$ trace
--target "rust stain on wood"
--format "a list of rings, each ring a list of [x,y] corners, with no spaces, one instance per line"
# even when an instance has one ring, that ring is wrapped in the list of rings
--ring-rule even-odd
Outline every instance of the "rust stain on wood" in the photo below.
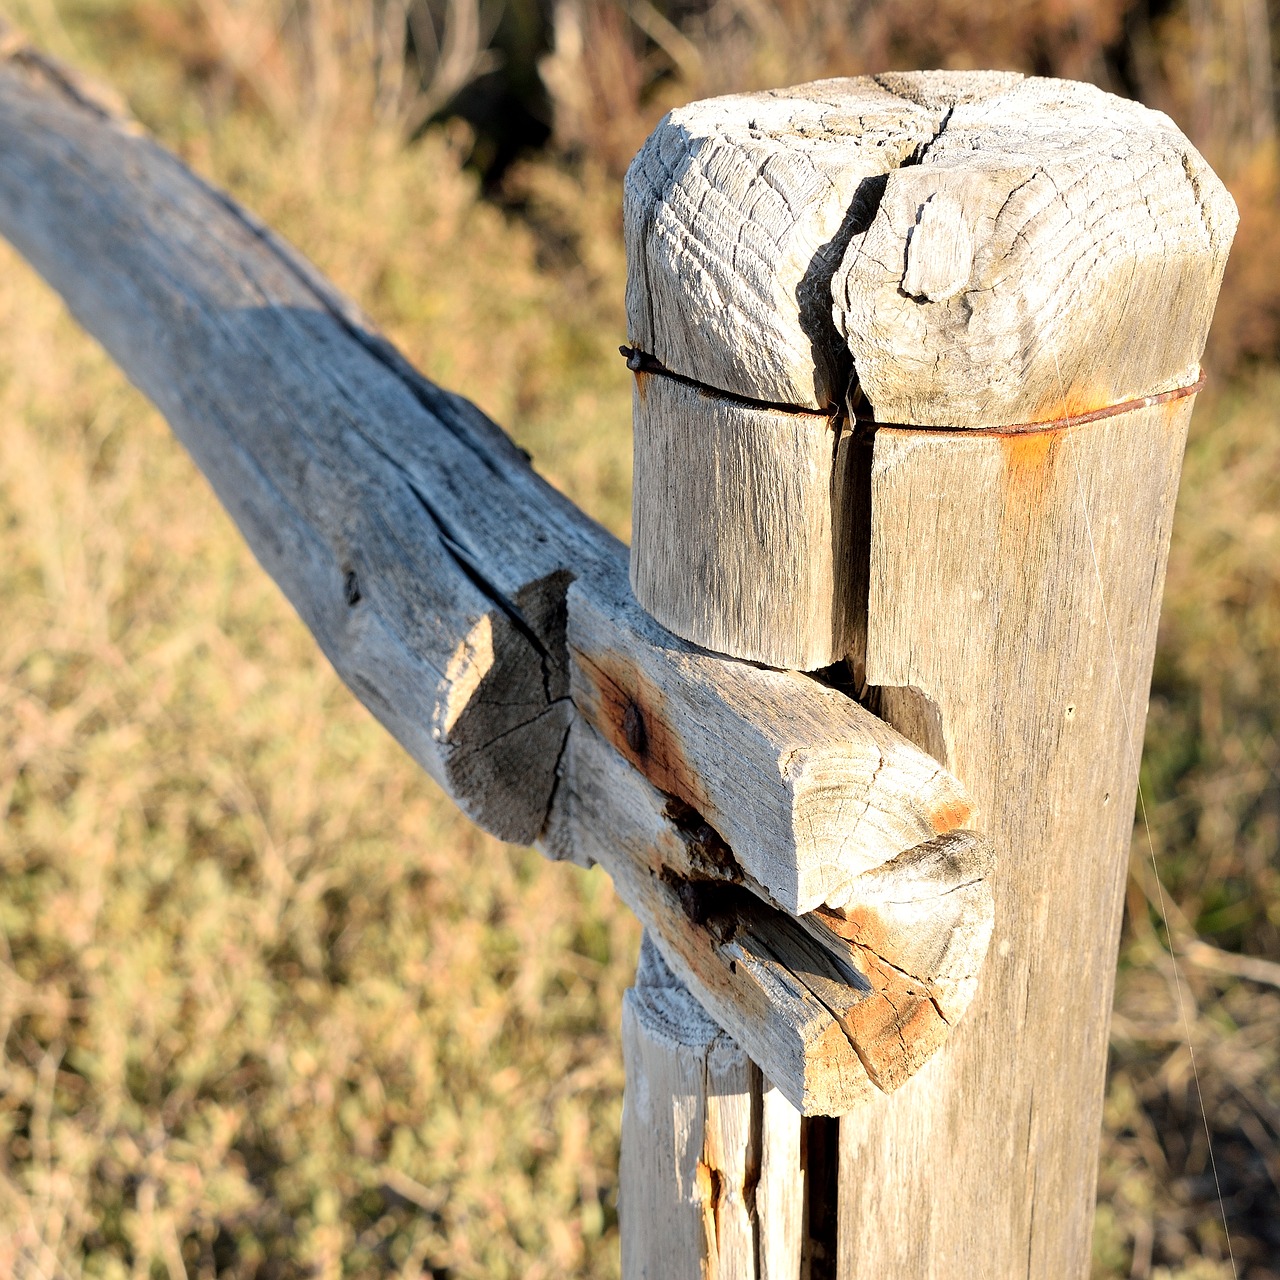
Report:
[[[955,797],[934,807],[929,814],[930,823],[937,834],[941,835],[967,827],[972,821],[975,815],[974,807],[967,799]]]
[[[842,1024],[870,1077],[879,1088],[889,1093],[905,1082],[945,1041],[951,1029],[936,1002],[936,985],[895,965],[892,931],[877,909],[857,905],[840,914],[822,909],[819,913],[827,927],[858,949],[858,967],[873,989],[842,1015]]]
[[[909,984],[900,980],[856,1005],[845,1017],[846,1030],[873,1082],[884,1092],[891,1092],[905,1083],[946,1040],[950,1029],[928,997],[910,989]]]
[[[1018,433],[998,436],[1005,467],[1005,491],[1007,507],[1017,510],[1039,505],[1046,495],[1065,428],[1056,428],[1043,431]]]
[[[679,799],[702,813],[708,808],[706,792],[698,772],[685,755],[681,741],[666,716],[664,694],[625,657],[609,651],[580,656],[579,668],[581,675],[592,683],[596,706],[582,708],[605,738],[656,788]]]

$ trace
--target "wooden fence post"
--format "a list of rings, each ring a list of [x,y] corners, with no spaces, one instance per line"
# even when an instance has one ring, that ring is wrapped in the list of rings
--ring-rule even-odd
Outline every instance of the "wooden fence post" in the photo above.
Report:
[[[918,73],[841,81],[699,103],[668,115],[634,162],[627,183],[629,362],[637,374],[633,584],[640,602],[676,633],[719,651],[781,667],[824,668],[971,788],[997,855],[994,938],[972,1007],[944,1047],[915,1075],[840,1120],[838,1188],[821,1189],[843,1280],[1026,1276],[1054,1280],[1087,1275],[1109,1012],[1143,726],[1172,513],[1201,354],[1236,219],[1224,188],[1167,118],[1084,85],[999,74]],[[664,1220],[636,1221],[642,1197],[631,1184],[658,1129],[624,1128],[622,1219],[627,1276],[761,1275],[758,1256],[664,1265]],[[632,1117],[694,1106],[668,1060],[637,1054],[632,1017],[627,1088]],[[816,1172],[788,1153],[793,1177],[807,1176],[812,1219]]]

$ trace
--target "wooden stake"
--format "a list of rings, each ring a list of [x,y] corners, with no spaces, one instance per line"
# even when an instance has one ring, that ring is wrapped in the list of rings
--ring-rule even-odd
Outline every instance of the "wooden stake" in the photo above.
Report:
[[[821,1207],[837,1218],[840,1277],[1081,1277],[1087,1274],[1108,1017],[1143,727],[1173,505],[1200,357],[1236,219],[1225,189],[1167,118],[1085,86],[1004,76],[916,73],[721,100],[671,114],[638,157],[628,181],[629,312],[639,368],[633,584],[641,601],[674,631],[732,654],[785,667],[846,661],[867,702],[970,786],[996,855],[996,932],[972,1007],[943,1049],[890,1096],[873,1098],[841,1119],[838,1187]],[[675,280],[690,286],[684,314]]]
[[[1191,402],[1190,397],[1094,422],[1024,435],[973,435],[884,428],[876,433],[868,679],[880,688],[881,711],[902,728],[923,727],[922,737],[976,791],[983,828],[998,850],[996,929],[974,1002],[944,1049],[895,1095],[842,1119],[839,1200],[840,1276],[1022,1275],[1050,1280],[1088,1275],[1108,1026],[1140,750],[1172,514]]]
[[[628,1086],[623,1113],[620,1216],[624,1275],[651,1280],[789,1280],[799,1274],[803,1219],[804,1180],[784,1173],[800,1167],[801,1117],[772,1087],[737,1044],[708,1017],[669,970],[646,933],[635,985],[624,998],[623,1047]]]

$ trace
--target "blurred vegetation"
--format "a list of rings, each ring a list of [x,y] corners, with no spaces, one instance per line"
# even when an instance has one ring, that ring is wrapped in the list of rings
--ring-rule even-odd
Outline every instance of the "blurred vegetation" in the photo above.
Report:
[[[0,1275],[17,1277],[606,1276],[617,1274],[618,1008],[634,964],[638,930],[604,881],[473,832],[339,685],[159,419],[12,252],[0,244],[0,734]],[[1280,1278],[1280,431],[1280,242],[1273,15],[1262,0],[1027,0],[992,8],[961,0],[99,0],[0,0],[8,15],[51,52],[108,79],[166,144],[277,226],[366,307],[429,375],[469,395],[512,431],[553,481],[625,537],[629,489],[629,387],[614,348],[623,335],[619,176],[664,109],[698,95],[892,67],[992,65],[1089,79],[1169,111],[1231,185],[1243,217],[1209,357],[1217,377],[1198,408],[1179,508],[1144,762],[1145,823],[1136,836],[1114,1023],[1095,1250],[1096,1277]]]

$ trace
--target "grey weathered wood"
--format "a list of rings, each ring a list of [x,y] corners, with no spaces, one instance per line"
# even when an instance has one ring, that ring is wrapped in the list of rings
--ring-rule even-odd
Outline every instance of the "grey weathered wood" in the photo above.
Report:
[[[348,684],[471,816],[505,839],[532,840],[545,824],[570,713],[564,594],[576,577],[583,646],[661,692],[648,706],[650,736],[679,754],[683,777],[660,782],[692,804],[705,803],[750,870],[779,902],[797,911],[837,897],[844,879],[966,819],[964,791],[894,732],[867,719],[860,752],[846,745],[848,716],[826,723],[835,695],[817,684],[711,659],[663,632],[633,606],[622,546],[539,479],[508,439],[469,403],[422,380],[348,302],[287,244],[128,125],[87,101],[61,70],[20,47],[0,67],[0,227],[66,298],[77,315],[161,408]],[[622,729],[607,696],[590,696],[588,714],[616,742]],[[866,811],[852,836],[841,815]]]
[[[1108,1025],[1138,765],[1169,532],[1191,398],[1068,428],[1013,436],[883,429],[876,434],[867,679],[900,691],[884,705],[934,726],[934,748],[978,793],[981,827],[996,843],[996,929],[974,1001],[944,1049],[875,1112],[841,1121],[840,1275],[930,1276],[965,1273],[1055,1278],[1087,1276]],[[952,625],[931,629],[924,620],[944,610]],[[927,1212],[930,1232],[912,1230]]]
[[[970,832],[952,832],[853,879],[839,911],[825,909],[796,918],[768,904],[763,890],[737,863],[732,852],[695,812],[652,786],[590,726],[578,720],[571,730],[558,817],[580,856],[602,864],[672,970],[713,1018],[742,1045],[793,1106],[805,1115],[840,1115],[898,1087],[941,1046],[973,994],[992,928],[990,847]]]
[[[863,199],[834,271],[825,252],[813,261],[831,287],[834,320],[859,382],[851,410],[878,419],[865,471],[810,480],[787,525],[797,482],[750,494],[784,449],[757,426],[724,448],[720,401],[778,400],[773,349],[786,351],[790,386],[806,384],[793,344],[797,308],[780,302],[776,320],[736,327],[733,340],[769,349],[716,353],[729,330],[706,318],[708,296],[730,317],[767,306],[771,289],[739,271],[732,200],[746,174],[789,170],[786,130],[750,128],[754,100],[724,100],[739,125],[716,127],[725,147],[740,139],[744,157],[681,167],[654,198],[671,206],[636,222],[645,259],[632,277],[632,316],[656,255],[697,260],[686,324],[670,288],[651,327],[676,336],[658,358],[675,374],[717,390],[711,411],[682,383],[654,414],[652,388],[636,401],[644,448],[694,467],[700,438],[715,443],[679,492],[732,496],[729,502],[656,506],[640,518],[632,568],[640,599],[678,632],[716,635],[726,651],[782,662],[805,646],[784,585],[793,572],[783,556],[734,590],[779,601],[774,647],[714,576],[663,582],[659,564],[633,563],[663,545],[687,547],[680,567],[751,563],[746,548],[785,547],[818,526],[824,500],[864,521],[850,593],[867,604],[847,657],[876,709],[975,790],[978,828],[995,844],[996,932],[970,1008],[942,1049],[894,1091],[840,1120],[838,1272],[841,1277],[1080,1276],[1087,1274],[1107,1027],[1140,747],[1172,511],[1198,364],[1236,218],[1229,196],[1168,119],[1082,85],[907,73],[877,84],[938,117],[934,134],[882,177],[874,202]],[[702,154],[669,119],[652,152]],[[776,415],[823,401],[794,395],[751,411]],[[769,243],[787,244],[785,200],[769,215]],[[813,89],[779,93],[808,122]],[[815,352],[815,385],[830,385],[834,358]],[[844,927],[821,910],[805,918],[810,932]],[[833,631],[821,610],[811,640],[820,652]],[[703,103],[689,118],[718,120],[721,108]],[[644,493],[663,500],[660,463]],[[776,253],[780,280],[794,281],[797,270]],[[807,581],[796,606],[823,594]],[[664,377],[640,352],[630,363]],[[664,406],[690,405],[684,422]]]
[[[779,1179],[775,1171],[800,1165],[801,1119],[739,1047],[702,1010],[668,969],[646,936],[634,988],[625,995],[623,1013],[623,1046],[627,1080],[622,1128],[620,1221],[624,1275],[666,1280],[795,1280],[799,1275],[803,1222],[803,1178]],[[763,1178],[764,1160],[775,1173]]]
[[[734,884],[717,883],[709,874],[724,849],[696,827],[685,829],[668,798],[645,781],[590,727],[577,722],[571,729],[564,789],[565,820],[577,835],[577,849],[606,868],[619,893],[643,923],[670,966],[698,1000],[770,1076],[798,1110],[836,1115],[869,1100],[877,1092],[836,1016],[813,989],[813,976],[798,973],[775,953],[779,937],[805,936],[797,922]],[[818,956],[819,978],[836,973],[836,960]]]
[[[850,574],[862,528],[857,519],[859,452],[844,416],[752,404],[674,377],[639,370],[634,391],[634,448],[632,581],[637,598],[667,627],[709,649],[790,669],[811,670],[829,665],[847,654],[861,635],[866,587]]]
[[[803,926],[827,951],[845,959],[872,988],[840,1019],[876,1086],[889,1093],[904,1083],[946,1040],[974,997],[992,933],[994,913],[990,882],[995,869],[990,844],[971,832],[955,832],[914,849],[858,878],[854,898],[840,911],[821,908],[800,918]]]
[[[133,127],[96,108],[51,64],[21,47],[0,64],[0,229],[64,297],[77,317],[159,407],[210,480],[266,570],[278,581],[345,681],[471,816],[507,839],[532,839],[543,824],[570,712],[562,652],[564,569],[562,549],[529,527],[545,522],[588,549],[599,542],[591,525],[538,485],[516,448],[473,407],[421,380],[294,252]],[[529,553],[505,555],[504,539]],[[523,771],[528,785],[509,785]]]
[[[622,1031],[626,1078],[622,1130],[619,1210],[624,1273],[659,1280],[708,1277],[754,1280],[752,1226],[747,1196],[759,1159],[759,1069],[668,974],[658,958],[643,953],[634,988],[624,997]]]
[[[629,319],[637,369],[632,578],[638,600],[671,630],[715,650],[781,667],[813,670],[859,654],[864,643],[866,468],[852,414],[884,423],[986,428],[1049,421],[1193,383],[1235,223],[1231,199],[1195,150],[1165,116],[1083,84],[1003,74],[938,72],[838,81],[694,104],[666,117],[634,162],[628,178]]]
[[[758,1235],[757,1259],[759,1280],[798,1280],[803,1246],[805,1194],[802,1136],[803,1123],[801,1115],[768,1080],[762,1078],[760,1155],[755,1195]]]
[[[647,616],[626,593],[609,596],[575,582],[568,596],[568,639],[574,707],[657,789],[688,804],[731,846],[738,864],[779,906],[796,915],[824,905],[841,908],[861,874],[941,834],[971,825],[972,806],[962,787],[936,761],[843,694],[794,672],[771,671],[709,655],[676,639]]]
[[[678,374],[761,400],[822,409],[844,398],[850,363],[832,328],[829,281],[861,211],[871,212],[879,179],[932,138],[944,112],[904,101],[869,77],[813,83],[794,90],[731,96],[692,104],[668,114],[635,158],[627,174],[624,192],[624,221],[628,258],[627,312],[630,342]]]
[[[860,389],[880,422],[971,427],[1050,421],[1194,383],[1236,222],[1232,200],[1202,158],[1166,116],[1084,84],[1031,77],[988,96],[956,103],[918,163],[890,172],[871,225],[850,240],[832,282],[835,320],[857,367]]]

